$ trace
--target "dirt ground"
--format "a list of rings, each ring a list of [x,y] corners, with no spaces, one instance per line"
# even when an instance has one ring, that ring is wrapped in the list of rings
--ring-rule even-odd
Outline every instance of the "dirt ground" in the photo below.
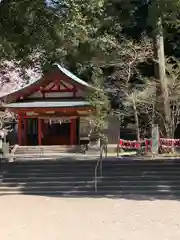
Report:
[[[101,198],[97,199],[85,198],[63,198],[31,196],[0,196],[0,239],[3,240],[153,240],[180,240],[180,202],[176,201],[159,200],[155,201],[142,201],[119,199],[113,199]]]

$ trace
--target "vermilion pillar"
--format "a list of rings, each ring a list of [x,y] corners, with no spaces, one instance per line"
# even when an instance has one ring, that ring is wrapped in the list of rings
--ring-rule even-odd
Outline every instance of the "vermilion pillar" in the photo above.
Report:
[[[73,143],[75,146],[76,142],[76,119],[74,119],[74,132]]]
[[[42,123],[40,118],[38,118],[38,145],[42,145],[42,124],[40,123]]]
[[[18,145],[22,145],[22,115],[19,114],[18,117]]]

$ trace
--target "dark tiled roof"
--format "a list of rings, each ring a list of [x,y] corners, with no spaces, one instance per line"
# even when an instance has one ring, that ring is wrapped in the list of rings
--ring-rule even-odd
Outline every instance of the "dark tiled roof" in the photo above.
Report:
[[[82,107],[86,107],[90,106],[90,103],[86,101],[37,101],[35,102],[21,102],[5,104],[4,107],[7,108],[65,108]]]

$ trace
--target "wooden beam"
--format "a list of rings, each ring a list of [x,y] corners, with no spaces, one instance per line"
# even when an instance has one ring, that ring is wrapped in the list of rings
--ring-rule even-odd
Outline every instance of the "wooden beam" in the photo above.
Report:
[[[50,85],[48,85],[42,89],[44,90],[43,91],[46,93],[57,92],[61,93],[68,92],[74,92],[74,90],[76,90],[75,86],[73,86],[73,85],[69,87],[70,86],[68,86],[63,82],[59,80],[55,79],[57,80],[53,81]],[[60,87],[61,85],[65,88],[64,89]]]
[[[68,93],[73,92],[73,89],[69,88],[71,89],[63,89],[57,90],[59,89],[44,90],[44,93],[66,93],[67,92]]]
[[[85,113],[81,114],[76,113],[69,115],[71,114],[64,115],[66,114],[60,115],[57,113],[56,114],[52,115],[54,114],[50,115],[39,114],[41,115],[37,116],[42,119],[54,118],[55,116],[55,118],[60,117],[58,118],[68,117],[66,118],[70,117],[74,117],[76,118],[81,116],[82,117],[86,117],[89,115],[87,114],[83,114]],[[36,114],[35,116],[31,115],[33,116],[26,116],[23,118],[29,119],[33,118],[37,118]]]
[[[61,96],[63,97],[59,96],[58,97],[56,96],[53,96],[46,98],[46,101],[55,101],[53,100],[62,101],[60,100],[66,101],[64,100],[70,101],[74,100],[74,97],[72,96]],[[31,101],[37,102],[35,101],[40,101],[42,100],[42,96],[38,96],[40,97],[35,97],[31,98]],[[84,101],[84,98],[79,96],[75,98],[77,99],[75,100],[80,101]],[[43,95],[43,92],[42,93]]]
[[[89,113],[94,110],[93,109],[89,107],[85,107],[83,108],[79,107],[75,108],[76,107],[72,108],[54,108],[50,107],[52,108],[20,108],[22,109],[18,108],[8,108],[9,110],[18,114],[23,114],[27,112],[43,113],[47,111],[53,111],[61,113],[71,113],[81,111],[87,111],[87,113]]]
[[[48,84],[46,84],[48,85],[44,87],[43,90],[46,91],[50,90],[55,87],[55,82],[54,81],[52,82]]]
[[[63,81],[68,83],[69,84],[73,86],[74,85],[78,86],[78,88],[84,90],[82,89],[86,89],[87,88],[83,85],[77,83],[77,84],[74,83],[71,78],[61,73],[60,74],[58,70],[57,72],[56,72],[54,77],[59,80],[62,81],[63,79]]]
[[[71,90],[73,90],[74,85],[73,87],[71,84],[71,87],[67,86],[62,80],[59,80],[60,84],[66,89]]]
[[[13,96],[15,96],[15,99],[21,99],[19,98],[23,97],[23,99],[27,98],[27,97],[36,92],[40,91],[40,88],[42,88],[47,85],[50,81],[50,77],[48,73],[47,76],[42,77],[41,81],[38,82],[40,83],[35,83],[28,87],[27,86],[25,90],[24,91],[24,92],[21,90],[16,93],[13,94]],[[10,99],[13,100],[14,98]]]

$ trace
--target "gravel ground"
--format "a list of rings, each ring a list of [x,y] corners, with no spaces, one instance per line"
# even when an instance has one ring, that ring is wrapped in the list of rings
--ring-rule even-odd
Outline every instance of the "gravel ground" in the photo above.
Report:
[[[0,196],[0,239],[5,240],[137,240],[180,240],[180,202],[176,201],[159,200],[155,201],[143,201],[119,199],[111,199],[101,198],[97,199],[85,198],[57,198],[33,196],[20,196]]]

